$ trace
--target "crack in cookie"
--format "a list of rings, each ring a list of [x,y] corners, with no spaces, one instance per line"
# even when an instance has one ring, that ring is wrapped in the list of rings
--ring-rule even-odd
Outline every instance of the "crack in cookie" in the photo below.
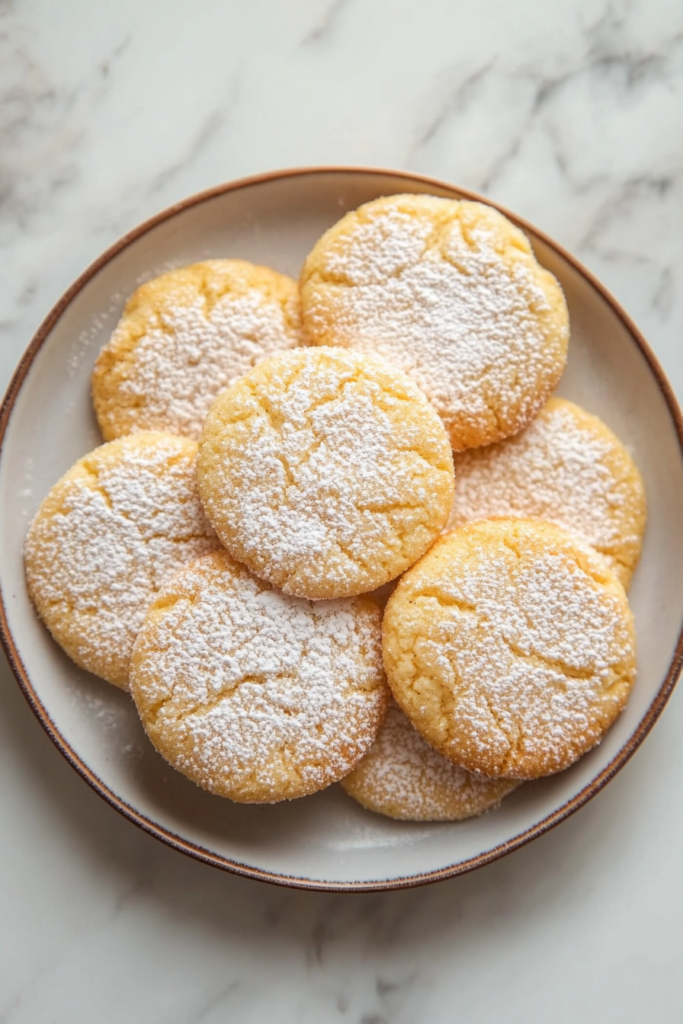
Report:
[[[635,644],[633,618],[622,585],[603,559],[580,539],[552,524],[533,520],[500,518],[473,522],[442,537],[422,559],[404,575],[387,604],[383,626],[383,648],[387,676],[396,700],[430,744],[463,768],[492,777],[533,778],[563,770],[599,741],[623,708],[635,677]]]
[[[341,349],[309,348],[288,352],[262,363],[220,396],[209,413],[199,445],[198,474],[200,493],[207,515],[228,550],[255,573],[293,595],[317,600],[369,592],[396,577],[424,553],[439,534],[449,510],[453,486],[452,455],[444,427],[424,396],[406,376],[381,361]]]

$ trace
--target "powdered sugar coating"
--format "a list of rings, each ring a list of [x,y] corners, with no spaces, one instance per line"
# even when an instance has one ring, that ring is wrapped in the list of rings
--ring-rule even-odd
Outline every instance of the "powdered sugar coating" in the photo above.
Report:
[[[149,604],[165,580],[186,562],[218,547],[218,541],[202,511],[197,492],[195,471],[196,443],[167,433],[139,433],[104,445],[79,460],[52,489],[41,505],[27,534],[25,549],[27,579],[32,600],[56,640],[78,665],[125,689],[133,644]]]
[[[149,614],[136,643],[131,674],[131,690],[147,733],[158,751],[177,769],[211,792],[242,802],[271,802],[303,796],[323,788],[349,772],[374,741],[389,696],[382,668],[380,631],[381,617],[378,607],[367,598],[314,603],[289,597],[258,580],[222,550],[193,563],[177,574],[162,591]]]
[[[392,701],[374,745],[359,764],[340,784],[347,793],[368,809],[397,819],[419,821],[447,821],[462,820],[479,815],[498,806],[503,798],[518,785],[508,780],[492,780],[466,771],[441,755],[424,740],[400,709]]]
[[[198,439],[205,416],[215,396],[262,359],[300,343],[297,282],[268,268],[255,266],[240,260],[211,260],[175,270],[146,283],[131,297],[108,345],[101,351],[93,375],[93,396],[100,425],[106,440],[137,430],[165,430]]]
[[[565,364],[568,338],[568,314],[558,281],[537,263],[526,237],[498,212],[482,204],[408,195],[376,200],[349,214],[322,236],[307,259],[301,275],[302,316],[306,335],[315,344],[339,345],[378,354],[411,375],[432,402],[445,423],[454,450],[490,443],[516,432],[528,422],[556,386]]]
[[[645,492],[641,477],[629,453],[610,430],[598,419],[567,400],[554,398],[549,401],[531,425],[514,437],[494,445],[461,453],[455,457],[455,493],[448,528],[452,529],[471,520],[496,516],[539,517],[579,533],[608,560],[623,584],[627,586],[640,554],[646,516]]]
[[[430,546],[446,522],[452,498],[452,455],[443,426],[422,393],[405,375],[379,360],[348,351],[320,347],[284,353],[260,364],[217,399],[209,414],[199,445],[198,480],[205,511],[224,544],[238,560],[286,592],[313,599],[341,597],[370,591],[400,574]]]
[[[562,770],[597,743],[624,706],[635,676],[635,642],[633,620],[623,588],[603,558],[577,537],[552,524],[521,518],[476,521],[441,538],[424,558],[403,577],[387,606],[383,625],[385,667],[395,698],[427,740],[456,763],[491,777],[532,778]]]

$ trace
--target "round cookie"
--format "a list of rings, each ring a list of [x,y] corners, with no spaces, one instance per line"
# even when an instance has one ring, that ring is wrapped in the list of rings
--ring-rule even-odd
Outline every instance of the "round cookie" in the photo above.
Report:
[[[54,486],[43,501],[29,529],[25,546],[25,565],[29,592],[38,612],[59,645],[81,667],[122,688],[127,688],[130,657],[136,636],[150,602],[166,578],[186,562],[218,547],[218,541],[202,511],[196,488],[196,443],[173,435],[149,432],[136,434],[105,444],[79,460]]]
[[[337,345],[380,355],[413,377],[441,415],[455,451],[499,441],[525,427],[556,387],[565,366],[569,332],[567,307],[558,281],[537,263],[527,237],[499,212],[484,204],[419,195],[397,195],[373,201],[348,214],[323,235],[305,261],[300,280],[303,325],[308,339],[314,344]]]
[[[598,743],[624,706],[635,677],[635,642],[633,618],[622,586],[606,561],[581,539],[555,525],[536,520],[492,519],[473,522],[441,538],[402,579],[388,603],[383,622],[383,655],[388,679],[396,700],[428,742],[458,765],[489,777],[534,778],[563,770]]]
[[[131,691],[146,731],[157,751],[179,771],[207,790],[239,802],[262,803],[302,797],[328,786],[349,772],[374,742],[389,698],[381,658],[381,612],[368,597],[319,604],[285,596],[251,574],[222,550],[187,565],[165,586],[150,610],[135,645],[131,670]]]
[[[442,756],[425,741],[398,707],[391,703],[374,745],[353,771],[340,782],[342,788],[367,809],[396,819],[416,821],[458,821],[477,816],[498,806],[504,797],[518,786],[516,782],[504,779],[489,779],[468,772]]]
[[[92,376],[92,393],[97,419],[106,441],[140,430],[163,430],[197,439],[207,412],[216,395],[263,358],[301,343],[297,284],[292,279],[269,268],[238,260],[219,259],[201,262],[166,273],[143,284],[128,300],[121,318],[110,339],[98,356]]]
[[[646,519],[646,500],[642,479],[628,451],[602,421],[567,400],[553,397],[527,428],[514,437],[494,445],[459,453],[455,459],[455,492],[448,528],[454,528],[475,519],[497,516],[517,516],[544,519],[579,533],[606,558],[624,586],[628,587],[640,554]]]
[[[442,423],[418,387],[404,374],[380,360],[345,350],[324,347],[298,349],[262,362],[218,397],[207,417],[199,445],[198,476],[200,496],[212,525],[231,554],[260,576],[292,595],[314,599],[345,597],[371,591],[399,575],[429,548],[447,521],[453,494],[453,458]]]

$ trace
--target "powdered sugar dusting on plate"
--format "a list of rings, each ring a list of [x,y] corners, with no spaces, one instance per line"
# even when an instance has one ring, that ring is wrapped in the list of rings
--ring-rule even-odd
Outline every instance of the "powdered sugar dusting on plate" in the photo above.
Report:
[[[151,739],[173,765],[210,791],[248,802],[275,801],[317,791],[346,774],[374,741],[388,697],[381,661],[379,608],[366,599],[314,603],[282,595],[221,552],[193,563],[169,582],[141,632],[135,650],[131,681],[133,695]]]

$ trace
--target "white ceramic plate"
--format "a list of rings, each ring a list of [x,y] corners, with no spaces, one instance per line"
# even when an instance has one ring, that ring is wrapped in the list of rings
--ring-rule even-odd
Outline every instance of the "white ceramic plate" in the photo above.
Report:
[[[230,184],[191,198],[142,225],[106,252],[70,289],[42,325],[22,361],[7,394],[0,419],[0,629],[16,677],[35,713],[62,753],[96,791],[132,821],[175,848],[207,862],[248,876],[295,886],[324,889],[381,889],[419,884],[471,870],[528,842],[579,808],[619,770],[652,727],[674,685],[683,657],[681,626],[683,607],[683,425],[674,399],[660,368],[635,328],[606,291],[561,248],[513,215],[530,237],[538,257],[561,281],[569,304],[572,330],[569,363],[559,391],[598,415],[629,445],[646,481],[650,519],[642,558],[630,594],[637,622],[639,676],[627,708],[600,746],[564,774],[519,788],[496,812],[467,822],[448,824],[397,823],[363,810],[336,786],[307,799],[273,806],[240,806],[207,794],[167,766],[146,740],[129,696],[74,667],[35,617],[24,583],[22,547],[29,520],[49,488],[77,458],[101,443],[90,402],[89,379],[94,359],[115,325],[127,296],[144,280],[176,266],[211,257],[242,257],[297,276],[303,259],[321,233],[344,213],[377,196],[407,191],[476,199],[470,193],[429,179],[380,170],[323,168],[280,173]]]

